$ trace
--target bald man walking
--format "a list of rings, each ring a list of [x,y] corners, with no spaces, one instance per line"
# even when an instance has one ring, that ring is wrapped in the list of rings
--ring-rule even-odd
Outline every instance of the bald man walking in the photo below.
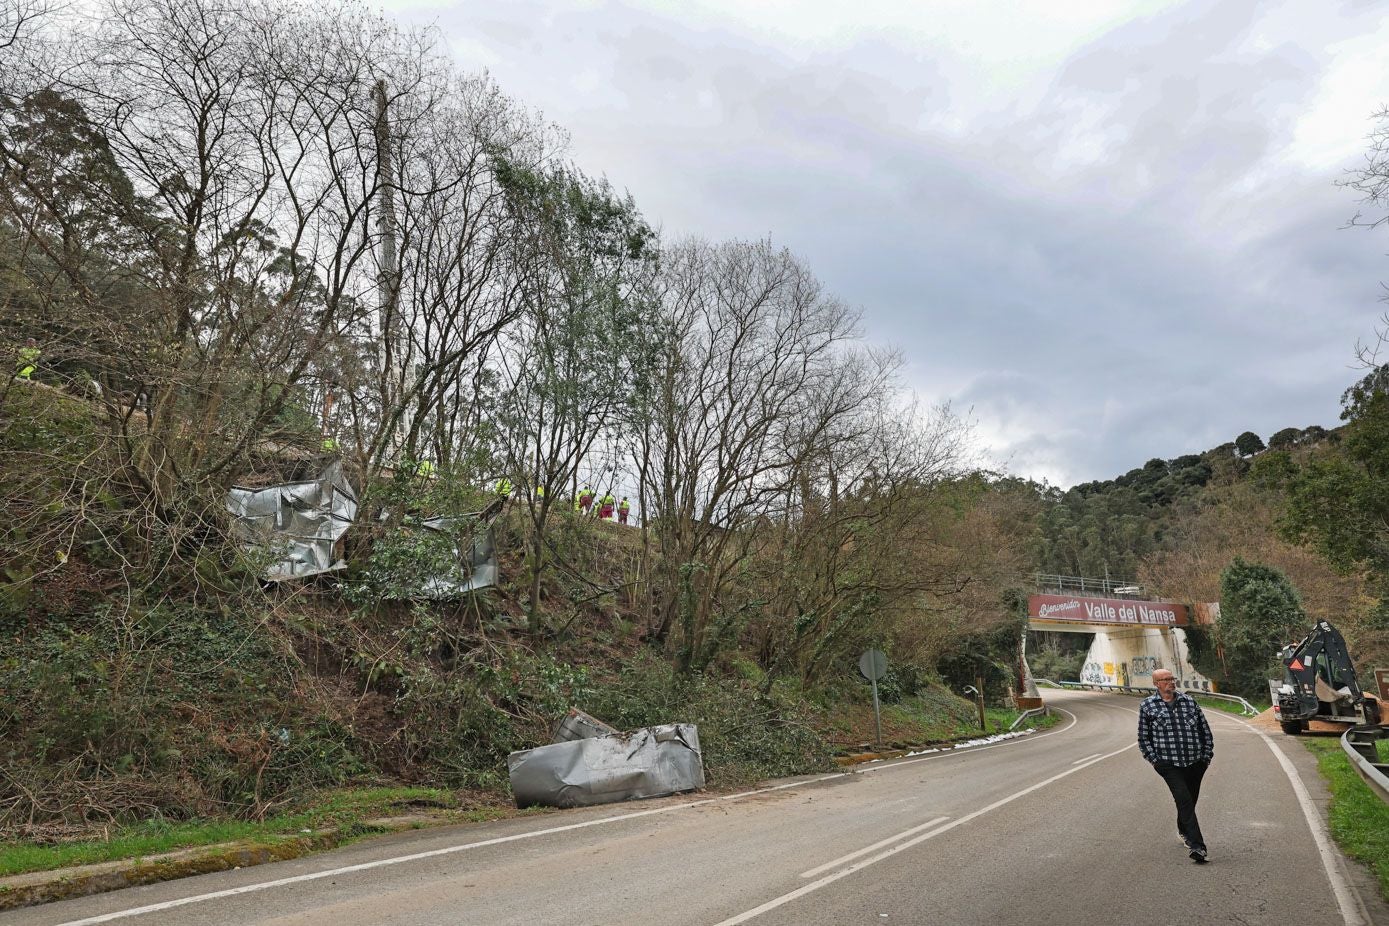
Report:
[[[1178,830],[1193,862],[1205,864],[1208,852],[1195,812],[1202,780],[1213,756],[1213,735],[1202,710],[1192,698],[1178,691],[1173,673],[1165,669],[1156,669],[1151,676],[1157,692],[1140,704],[1137,737],[1141,753],[1164,780],[1176,805]]]

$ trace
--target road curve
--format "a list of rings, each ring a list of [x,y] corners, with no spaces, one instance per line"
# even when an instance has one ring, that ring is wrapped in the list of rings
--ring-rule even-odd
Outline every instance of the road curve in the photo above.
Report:
[[[252,926],[611,924],[810,926],[853,923],[1056,924],[1389,924],[1389,911],[1365,875],[1317,838],[1320,807],[1305,815],[1298,786],[1314,801],[1325,798],[1311,756],[1294,743],[1268,737],[1236,718],[1210,710],[1217,755],[1203,791],[1200,814],[1213,859],[1206,867],[1190,863],[1176,837],[1174,810],[1163,786],[1134,748],[1136,699],[1088,692],[1047,692],[1049,703],[1068,713],[1063,723],[1048,731],[990,746],[880,763],[847,774],[817,776],[739,795],[684,797],[402,834],[299,860],[155,885],[0,915],[0,922],[29,926],[194,924]]]

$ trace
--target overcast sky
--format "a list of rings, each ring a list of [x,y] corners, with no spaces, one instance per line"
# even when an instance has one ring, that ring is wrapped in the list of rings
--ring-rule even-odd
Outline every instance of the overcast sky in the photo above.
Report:
[[[1346,228],[1359,197],[1335,182],[1363,162],[1374,113],[1389,101],[1389,8],[1378,2],[956,0],[565,2],[558,0],[387,0],[387,10],[406,23],[435,23],[462,68],[489,70],[504,90],[570,132],[572,160],[631,192],[647,217],[669,234],[770,240],[796,251],[839,297],[862,308],[868,339],[902,350],[909,386],[928,402],[947,400],[972,415],[992,459],[1012,472],[1062,485],[1116,476],[1151,459],[1205,450],[1250,429],[1265,438],[1282,427],[1337,424],[1340,394],[1355,378],[1355,342],[1373,338],[1389,267],[1389,232]]]

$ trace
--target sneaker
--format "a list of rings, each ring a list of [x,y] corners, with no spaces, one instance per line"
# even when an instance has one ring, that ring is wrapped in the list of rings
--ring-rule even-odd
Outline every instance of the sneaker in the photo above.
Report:
[[[1193,861],[1199,864],[1204,864],[1208,863],[1207,850],[1203,847],[1192,848],[1189,854],[1189,858]]]

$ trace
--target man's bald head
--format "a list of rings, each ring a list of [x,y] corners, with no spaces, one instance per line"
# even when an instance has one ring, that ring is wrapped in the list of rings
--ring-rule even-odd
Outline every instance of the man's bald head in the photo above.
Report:
[[[1152,674],[1152,679],[1154,686],[1164,701],[1170,702],[1176,697],[1176,684],[1174,674],[1168,669],[1155,669]]]

